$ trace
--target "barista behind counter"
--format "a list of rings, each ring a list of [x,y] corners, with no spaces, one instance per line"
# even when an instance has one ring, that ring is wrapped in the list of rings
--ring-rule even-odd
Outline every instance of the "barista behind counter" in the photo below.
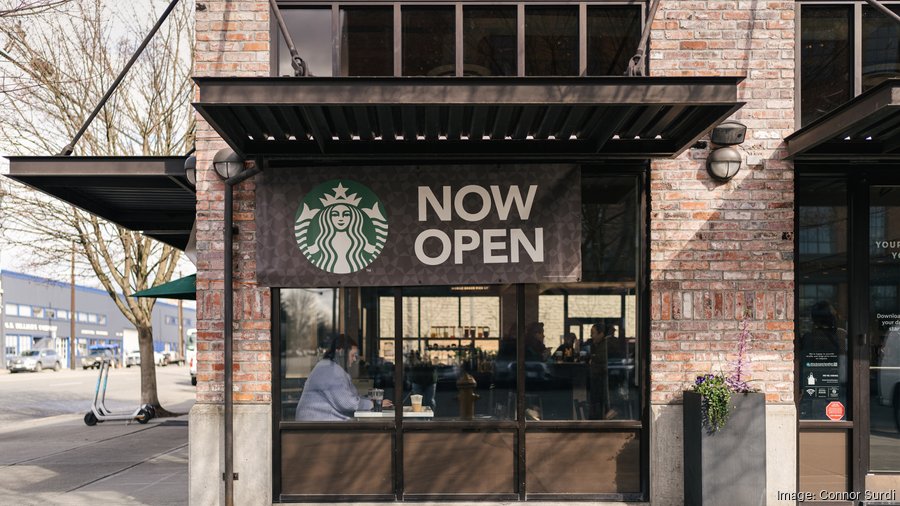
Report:
[[[344,421],[353,419],[354,412],[372,410],[373,401],[364,397],[360,397],[350,375],[345,369],[351,367],[358,359],[358,344],[351,338],[340,334],[332,340],[323,358],[313,369],[304,386],[295,414],[296,421]],[[381,404],[385,409],[394,406],[389,399],[384,399]]]

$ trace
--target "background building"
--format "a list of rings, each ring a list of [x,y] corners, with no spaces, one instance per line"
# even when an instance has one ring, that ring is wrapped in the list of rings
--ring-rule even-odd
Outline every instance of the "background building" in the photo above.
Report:
[[[68,357],[71,315],[70,307],[71,285],[45,278],[11,271],[3,271],[0,275],[0,285],[3,289],[2,340],[5,344],[5,355],[14,355],[28,349],[53,348],[64,358],[63,365],[68,368]],[[91,345],[107,345],[116,348],[120,356],[125,352],[137,350],[136,334],[133,344],[128,344],[126,335],[135,328],[120,312],[105,290],[76,285],[75,296],[76,343],[78,356],[85,354]],[[179,341],[178,308],[175,304],[158,301],[153,310],[153,325],[154,351],[177,351]],[[194,308],[184,307],[182,312],[184,332],[195,327],[196,319]]]

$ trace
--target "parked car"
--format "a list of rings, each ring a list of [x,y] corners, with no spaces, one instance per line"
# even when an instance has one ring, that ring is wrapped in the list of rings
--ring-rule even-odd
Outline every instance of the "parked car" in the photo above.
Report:
[[[158,366],[162,367],[168,365],[167,357],[163,353],[154,351],[154,363]]]
[[[81,365],[83,369],[94,368],[99,369],[104,360],[108,361],[111,365],[111,367],[115,367],[117,363],[116,358],[109,349],[92,349],[88,355],[81,358]]]
[[[28,350],[24,351],[18,356],[9,361],[7,366],[10,372],[13,373],[24,371],[40,372],[46,368],[52,369],[58,372],[61,368],[61,363],[60,358],[54,349],[43,349],[41,350]]]
[[[132,351],[125,354],[125,364],[126,368],[133,366],[139,366],[141,363],[140,351]]]
[[[169,364],[184,365],[185,361],[184,357],[179,354],[178,352],[174,351],[167,351],[163,353],[166,359],[166,363]]]

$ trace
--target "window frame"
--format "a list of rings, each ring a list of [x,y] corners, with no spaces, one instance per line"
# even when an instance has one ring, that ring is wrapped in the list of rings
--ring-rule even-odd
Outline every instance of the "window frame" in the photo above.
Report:
[[[525,6],[578,6],[578,76],[586,76],[588,67],[587,47],[588,43],[588,26],[587,13],[588,7],[603,6],[636,6],[640,8],[641,30],[646,26],[646,21],[648,2],[640,0],[578,1],[564,0],[546,0],[542,2],[469,0],[465,1],[409,0],[394,2],[363,0],[324,1],[318,0],[282,0],[277,3],[281,9],[318,8],[330,8],[332,12],[332,76],[342,78],[340,12],[342,7],[393,7],[393,30],[394,36],[393,75],[384,77],[402,77],[402,34],[401,9],[405,6],[452,6],[455,10],[455,73],[453,77],[460,77],[464,75],[463,9],[468,6],[515,6],[517,10],[517,54],[516,77],[525,77]],[[279,70],[280,45],[281,35],[276,23],[270,23],[270,75],[276,77],[280,75]],[[302,58],[304,49],[298,47]],[[649,58],[644,62],[649,68]]]

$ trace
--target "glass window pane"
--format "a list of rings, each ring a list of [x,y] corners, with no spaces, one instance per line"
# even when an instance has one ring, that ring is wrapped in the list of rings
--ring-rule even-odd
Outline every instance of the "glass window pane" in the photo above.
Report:
[[[8,315],[13,316],[17,316],[18,312],[18,306],[15,304],[6,304],[5,307],[5,314]]]
[[[641,8],[637,6],[619,6],[615,7],[597,6],[588,6],[587,30],[588,42],[587,53],[588,63],[587,74],[592,75],[624,75],[630,59],[636,52],[641,37]]]
[[[804,178],[798,186],[797,197],[799,205],[799,243],[798,270],[800,274],[798,283],[799,309],[797,320],[799,342],[797,347],[800,366],[798,380],[800,385],[799,415],[801,420],[827,420],[826,407],[832,401],[842,402],[848,409],[848,347],[847,332],[848,324],[847,227],[846,186],[842,181],[818,178],[814,180]]]
[[[418,300],[421,335],[404,336],[403,345],[405,377],[404,404],[410,407],[413,395],[421,395],[423,408],[432,410],[435,419],[515,419],[516,364],[515,325],[511,324],[506,334],[500,334],[501,321],[515,321],[515,288],[507,286],[485,287],[474,296],[464,289],[459,295],[453,295],[454,287],[430,287],[410,288],[404,289],[404,299]],[[464,386],[461,382],[474,382],[472,387]],[[475,397],[466,397],[465,391],[474,393]],[[409,419],[410,424],[420,420]]]
[[[402,74],[406,76],[455,76],[455,16],[453,7],[402,7]]]
[[[332,76],[333,72],[332,61],[332,14],[331,9],[315,8],[317,9],[282,9],[283,16],[294,43],[301,56],[306,63],[310,72],[314,76]],[[289,52],[287,46],[279,32],[277,36],[279,47],[278,75],[294,75]]]
[[[582,181],[582,279],[586,281],[623,280],[633,281],[636,277],[638,233],[638,199],[635,179],[630,177],[585,177]]]
[[[852,85],[851,6],[801,6],[801,13],[801,124],[805,125],[843,103],[852,97]]]
[[[874,8],[867,6],[863,6],[862,35],[862,87],[864,92],[889,78],[900,76],[900,24]],[[889,6],[894,13],[900,13],[900,6]]]
[[[394,74],[393,7],[349,7],[341,9],[341,76],[390,76]]]
[[[339,289],[281,289],[280,333],[281,347],[281,390],[282,420],[294,420],[297,406],[303,388],[313,369],[324,353],[331,339],[335,337],[337,325],[336,312],[339,302]]]
[[[31,317],[32,315],[32,310],[31,306],[21,305],[19,305],[19,308],[18,315],[22,317]]]
[[[38,307],[32,307],[32,313],[33,317],[38,318],[45,318],[45,312],[44,308]]]
[[[517,9],[513,6],[472,7],[467,5],[463,12],[464,75],[485,76],[495,75],[500,76],[517,76]]]
[[[869,409],[870,426],[869,447],[869,470],[875,472],[900,472],[900,366],[900,261],[900,186],[872,186],[870,190],[869,283],[869,333],[872,337],[869,359],[870,364],[870,383],[873,387]]]
[[[525,7],[525,75],[541,75],[554,76],[577,75],[579,62],[578,21],[578,6],[542,7]]]

